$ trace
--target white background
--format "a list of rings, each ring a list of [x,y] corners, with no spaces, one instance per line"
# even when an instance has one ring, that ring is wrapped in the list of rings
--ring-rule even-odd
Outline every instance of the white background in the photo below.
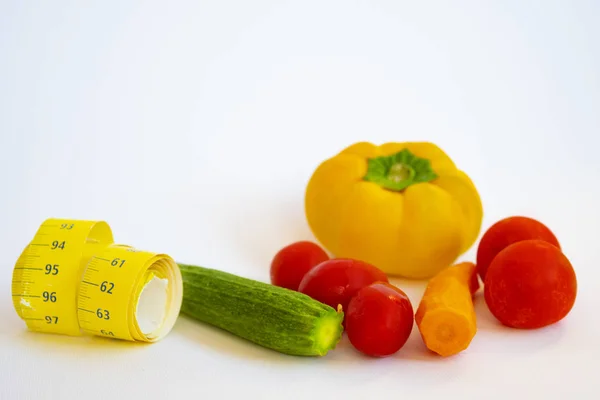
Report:
[[[0,217],[0,399],[79,398],[306,398],[585,399],[600,398],[597,361],[600,356],[599,192],[600,72],[600,5],[593,1],[458,1],[454,2],[350,1],[77,2],[0,1]],[[106,220],[119,242],[169,254],[179,261],[205,265],[267,282],[270,259],[282,245],[312,237],[303,215],[303,191],[316,164],[350,144],[364,140],[374,142],[424,140],[438,143],[475,182],[485,203],[484,230],[499,218],[520,213],[540,219],[556,233],[579,278],[579,293],[574,309],[563,322],[539,331],[518,331],[498,326],[479,296],[476,301],[479,331],[466,352],[445,360],[427,353],[415,329],[405,348],[386,360],[361,357],[344,338],[336,350],[320,360],[283,356],[182,317],[164,341],[150,345],[29,333],[9,301],[13,264],[44,218],[55,217]],[[417,307],[425,283],[395,280]],[[474,260],[475,246],[462,258]]]

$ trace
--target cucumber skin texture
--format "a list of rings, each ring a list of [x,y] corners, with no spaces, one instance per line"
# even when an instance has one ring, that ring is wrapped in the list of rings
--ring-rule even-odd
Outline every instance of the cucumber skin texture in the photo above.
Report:
[[[183,300],[181,312],[195,319],[212,325],[267,348],[286,354],[300,356],[322,356],[335,347],[341,338],[343,330],[342,323],[344,314],[308,296],[298,292],[213,269],[178,263],[183,279]],[[323,322],[333,327],[331,334],[323,338],[318,334]]]

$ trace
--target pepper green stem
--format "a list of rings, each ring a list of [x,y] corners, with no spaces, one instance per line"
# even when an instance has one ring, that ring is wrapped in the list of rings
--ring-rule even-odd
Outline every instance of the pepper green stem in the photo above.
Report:
[[[368,163],[367,172],[363,179],[377,184],[386,189],[396,191],[401,191],[414,184],[432,181],[438,177],[432,168],[429,160],[415,156],[408,149],[404,149],[399,152],[389,156],[384,156],[368,159]]]

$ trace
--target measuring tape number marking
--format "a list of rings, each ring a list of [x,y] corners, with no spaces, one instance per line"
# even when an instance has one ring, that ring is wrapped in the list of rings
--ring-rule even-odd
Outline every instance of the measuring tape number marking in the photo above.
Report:
[[[180,310],[182,299],[182,281],[179,269],[174,260],[167,255],[138,250],[130,246],[114,244],[112,231],[106,222],[76,220],[48,219],[39,228],[33,239],[23,251],[13,270],[12,293],[13,305],[18,315],[32,331],[70,335],[75,336],[84,333],[132,341],[154,342],[164,337],[173,327]]]

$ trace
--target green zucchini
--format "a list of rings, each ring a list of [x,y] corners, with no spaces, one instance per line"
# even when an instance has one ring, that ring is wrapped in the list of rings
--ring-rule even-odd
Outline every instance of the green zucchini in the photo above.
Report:
[[[300,356],[324,356],[338,344],[343,332],[342,322],[344,314],[304,294],[280,287],[213,269],[183,264],[179,264],[183,280],[183,300],[181,312],[192,318],[217,327],[262,346],[286,354]]]

